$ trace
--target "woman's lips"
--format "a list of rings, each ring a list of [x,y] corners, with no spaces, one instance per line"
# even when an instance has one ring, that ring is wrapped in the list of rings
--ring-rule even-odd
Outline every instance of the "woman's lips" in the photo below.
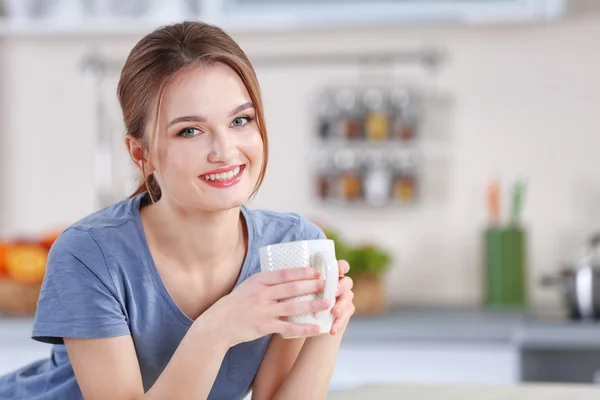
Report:
[[[236,184],[242,179],[243,173],[245,169],[245,165],[241,165],[235,166],[218,169],[206,174],[199,176],[199,179],[211,186],[217,188],[227,188]]]

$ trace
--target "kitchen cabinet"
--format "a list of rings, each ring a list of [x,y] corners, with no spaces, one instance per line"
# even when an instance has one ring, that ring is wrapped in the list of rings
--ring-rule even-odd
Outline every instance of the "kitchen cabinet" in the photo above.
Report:
[[[25,1],[14,0],[5,2],[6,13],[19,16],[17,21],[0,20],[0,36],[63,35],[125,35],[147,33],[158,25],[191,18],[219,25],[230,32],[242,32],[320,28],[369,27],[386,25],[443,24],[454,23],[471,24],[524,23],[553,20],[587,11],[593,2],[584,3],[580,0],[410,0],[354,0],[348,3],[337,0],[308,1],[302,0],[273,1],[269,0],[212,0],[157,2],[128,2],[127,6],[115,7],[111,10],[94,10],[92,6],[85,7],[78,2],[70,3],[57,2],[47,5],[43,2],[32,7]]]
[[[344,389],[360,385],[418,383],[458,384],[467,383],[494,384],[510,384],[519,381],[519,358],[517,348],[509,343],[504,344],[490,343],[458,343],[440,340],[438,341],[417,341],[356,343],[346,342],[341,347],[331,384],[333,389]]]

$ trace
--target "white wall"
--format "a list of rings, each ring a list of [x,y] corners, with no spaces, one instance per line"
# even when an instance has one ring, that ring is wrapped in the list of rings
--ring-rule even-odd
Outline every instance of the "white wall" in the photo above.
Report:
[[[374,240],[393,250],[396,262],[387,282],[391,299],[398,304],[412,303],[454,305],[476,304],[481,295],[479,253],[480,230],[485,222],[484,181],[495,170],[508,179],[521,172],[528,178],[525,217],[530,230],[531,286],[535,303],[552,304],[557,297],[539,288],[538,281],[541,273],[554,270],[571,255],[600,218],[600,175],[597,171],[597,154],[600,147],[600,53],[598,49],[600,18],[593,17],[549,26],[509,28],[477,28],[399,29],[277,35],[257,34],[237,38],[249,54],[311,50],[333,51],[371,48],[393,50],[416,46],[430,39],[448,48],[449,61],[438,74],[429,77],[415,68],[397,70],[397,76],[413,78],[430,90],[442,91],[451,97],[453,114],[439,144],[424,147],[427,189],[421,202],[416,208],[379,210],[323,208],[309,196],[310,177],[306,167],[313,134],[307,100],[311,92],[324,84],[357,78],[356,66],[341,66],[273,68],[257,65],[265,99],[271,146],[271,163],[267,178],[254,206],[296,211],[332,224],[351,240]],[[100,39],[72,38],[12,38],[0,40],[2,127],[0,157],[2,161],[0,222],[5,233],[32,231],[73,220],[93,210],[92,176],[93,132],[93,106],[90,88],[78,73],[78,62],[90,43],[117,58],[123,58],[137,38]]]

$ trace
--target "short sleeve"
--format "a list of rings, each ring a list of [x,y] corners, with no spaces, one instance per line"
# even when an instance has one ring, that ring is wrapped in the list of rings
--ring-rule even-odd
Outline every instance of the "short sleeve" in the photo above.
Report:
[[[46,270],[35,314],[32,338],[45,343],[62,344],[64,337],[79,338],[105,338],[130,334],[126,316],[117,296],[115,286],[109,273],[103,252],[90,232],[71,227],[60,235],[49,252]]]
[[[322,229],[318,225],[311,221],[303,217],[300,217],[301,230],[302,234],[302,240],[308,240],[327,239],[326,235]]]

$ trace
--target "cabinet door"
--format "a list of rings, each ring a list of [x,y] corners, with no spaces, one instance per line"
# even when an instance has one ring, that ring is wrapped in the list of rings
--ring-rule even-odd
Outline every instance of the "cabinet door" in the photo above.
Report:
[[[444,342],[403,342],[385,344],[363,343],[348,343],[341,346],[332,381],[332,389],[345,388],[364,384],[391,383],[476,383],[509,384],[519,381],[518,362],[519,358],[517,349],[509,344],[473,343],[468,344]]]

